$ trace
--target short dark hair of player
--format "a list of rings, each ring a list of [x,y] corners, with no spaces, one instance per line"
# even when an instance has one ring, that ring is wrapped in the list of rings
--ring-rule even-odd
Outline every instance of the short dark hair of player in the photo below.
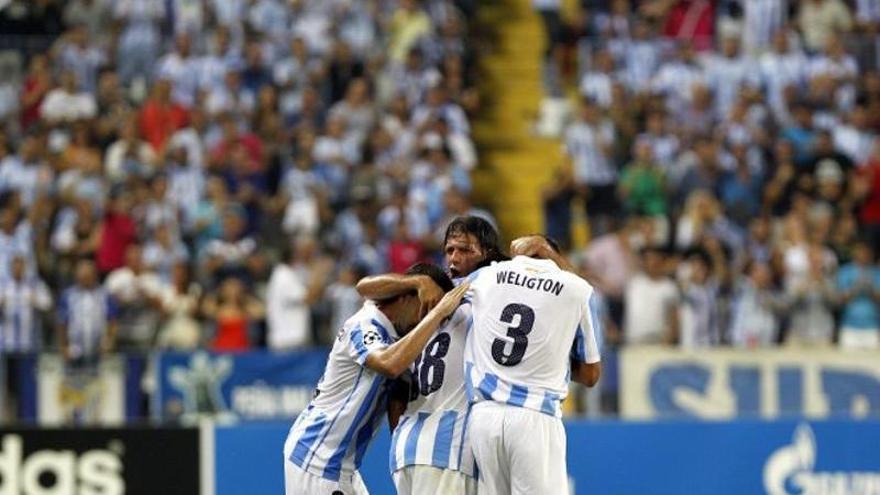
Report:
[[[485,260],[492,261],[501,261],[508,258],[504,255],[499,245],[500,242],[498,233],[492,225],[485,219],[481,217],[472,215],[467,215],[454,218],[447,227],[444,238],[444,247],[451,237],[462,235],[473,235],[477,241],[485,255]]]
[[[421,262],[413,265],[408,268],[405,273],[407,275],[422,275],[430,277],[435,283],[439,287],[445,292],[449,292],[454,288],[454,284],[447,274],[438,266],[434,264]]]

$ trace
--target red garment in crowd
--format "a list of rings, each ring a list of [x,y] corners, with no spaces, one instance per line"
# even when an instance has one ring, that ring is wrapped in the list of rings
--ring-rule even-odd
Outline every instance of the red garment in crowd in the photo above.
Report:
[[[41,115],[40,108],[45,97],[45,93],[41,97],[33,102],[29,105],[23,105],[20,114],[20,121],[22,129],[27,129],[33,124],[39,121]],[[29,95],[37,90],[39,83],[37,79],[33,77],[29,77],[24,81],[22,95]]]
[[[714,36],[715,8],[715,0],[680,0],[667,15],[663,31],[665,36],[683,40],[691,40],[697,50],[708,50],[712,48]]]
[[[263,167],[263,144],[259,137],[250,133],[241,133],[237,140],[244,148],[249,160],[249,168],[253,171],[262,171]],[[212,159],[218,162],[223,162],[226,157],[228,157],[234,145],[238,143],[231,142],[227,139],[223,139],[212,149],[211,153]]]
[[[872,160],[858,171],[859,175],[863,177],[868,181],[870,189],[868,195],[863,203],[859,212],[861,222],[865,224],[880,224],[880,160]]]
[[[105,217],[102,226],[96,256],[97,267],[101,273],[107,273],[124,265],[126,249],[136,240],[137,228],[134,220],[128,214],[108,213]]]
[[[157,153],[161,151],[174,132],[186,126],[189,119],[189,112],[182,106],[175,103],[162,103],[152,98],[145,103],[140,115],[140,126],[143,137],[153,148]]]
[[[243,316],[226,315],[218,317],[216,328],[216,333],[212,345],[212,350],[219,352],[240,351],[248,350],[250,347],[248,335],[248,320]]]
[[[424,251],[421,243],[414,241],[392,241],[389,246],[388,254],[389,260],[389,265],[392,272],[399,273],[403,273],[413,264],[424,260]]]

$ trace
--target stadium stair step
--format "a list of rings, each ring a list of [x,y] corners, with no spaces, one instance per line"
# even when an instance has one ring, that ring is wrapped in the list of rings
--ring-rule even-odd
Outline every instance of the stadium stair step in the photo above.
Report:
[[[562,164],[563,158],[560,140],[534,136],[531,127],[537,116],[543,93],[541,74],[542,53],[545,45],[543,28],[539,17],[532,9],[531,0],[498,0],[479,5],[478,22],[484,26],[493,26],[496,36],[496,42],[489,53],[482,57],[480,87],[486,106],[474,122],[474,136],[480,151],[480,165],[473,173],[476,202],[489,207],[497,217],[503,238],[509,240],[523,234],[544,232],[541,191],[551,180],[554,170]],[[583,245],[585,237],[585,222],[575,221],[575,245]]]

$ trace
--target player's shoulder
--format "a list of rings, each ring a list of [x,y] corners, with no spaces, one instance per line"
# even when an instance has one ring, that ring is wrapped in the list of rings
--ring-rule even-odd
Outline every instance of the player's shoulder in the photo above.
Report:
[[[340,334],[349,334],[354,332],[358,332],[364,335],[369,334],[387,342],[393,340],[394,332],[394,328],[374,302],[368,300],[362,305],[361,309],[346,321],[341,330]]]

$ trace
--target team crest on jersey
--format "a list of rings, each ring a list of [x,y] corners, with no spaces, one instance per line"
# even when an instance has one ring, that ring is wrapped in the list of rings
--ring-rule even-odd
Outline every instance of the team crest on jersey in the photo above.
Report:
[[[366,346],[369,346],[377,342],[381,342],[381,337],[377,330],[373,328],[371,328],[364,333],[363,337],[363,341]]]

